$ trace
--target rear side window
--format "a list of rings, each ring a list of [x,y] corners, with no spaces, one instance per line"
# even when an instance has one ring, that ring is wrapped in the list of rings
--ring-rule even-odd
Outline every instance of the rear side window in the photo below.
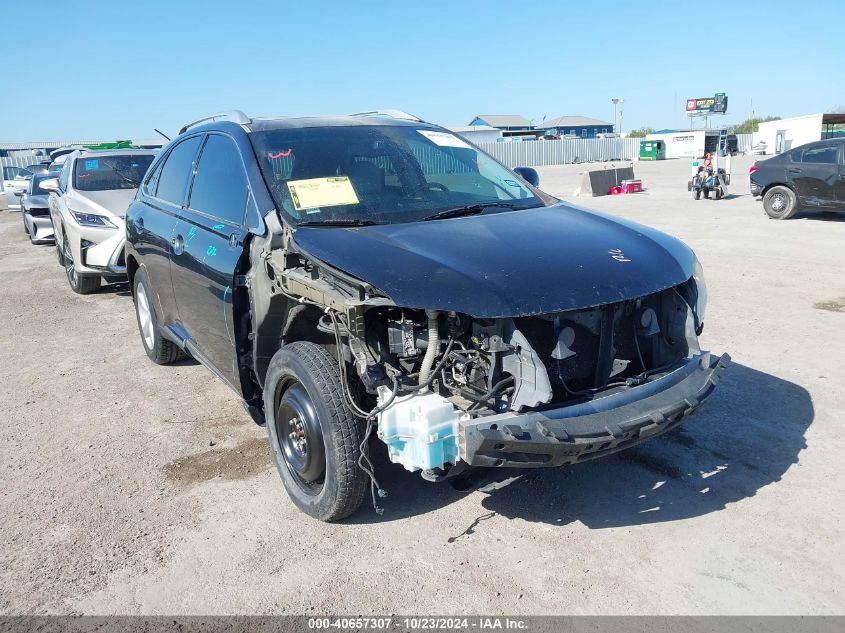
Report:
[[[155,192],[156,197],[180,206],[183,204],[186,190],[192,171],[193,162],[200,144],[202,137],[196,136],[185,140],[174,147],[167,158],[158,178],[158,185]]]
[[[227,137],[219,135],[210,135],[201,154],[191,192],[190,207],[197,210],[233,224],[242,224],[248,191],[247,182],[239,152],[233,141]]]
[[[837,145],[823,145],[815,147],[808,148],[803,151],[802,163],[828,164],[837,164],[837,159],[838,149]]]

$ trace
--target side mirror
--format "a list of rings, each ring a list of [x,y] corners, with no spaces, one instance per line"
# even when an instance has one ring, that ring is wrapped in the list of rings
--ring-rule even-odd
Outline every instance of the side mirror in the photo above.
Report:
[[[518,174],[525,180],[533,186],[538,188],[540,181],[538,173],[535,169],[528,167],[517,167],[513,170]]]
[[[55,192],[59,191],[59,184],[58,179],[54,178],[46,179],[40,182],[40,187],[45,190]]]

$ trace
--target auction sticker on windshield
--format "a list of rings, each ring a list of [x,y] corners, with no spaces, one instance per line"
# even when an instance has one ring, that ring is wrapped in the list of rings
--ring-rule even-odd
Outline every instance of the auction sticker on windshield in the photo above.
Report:
[[[470,146],[460,138],[450,133],[427,130],[417,130],[420,134],[434,143],[439,146],[446,147],[454,147],[469,148]]]
[[[358,204],[359,200],[350,180],[347,176],[328,177],[289,181],[288,186],[294,206],[297,211],[325,207],[354,204]]]

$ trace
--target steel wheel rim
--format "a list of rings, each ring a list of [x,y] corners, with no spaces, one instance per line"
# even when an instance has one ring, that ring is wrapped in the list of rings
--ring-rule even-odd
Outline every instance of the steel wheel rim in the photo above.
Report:
[[[781,193],[776,193],[772,195],[771,201],[772,211],[779,212],[783,211],[786,206],[786,197]]]
[[[139,324],[143,340],[147,349],[152,349],[154,341],[154,330],[151,311],[144,284],[139,282],[138,286],[137,299],[136,303],[137,307]]]
[[[78,274],[75,267],[75,263],[66,237],[63,243],[63,257],[67,276],[70,282],[74,286],[76,286],[78,282]]]
[[[325,480],[326,464],[325,449],[322,430],[313,402],[305,389],[300,383],[292,381],[280,386],[281,397],[275,414],[275,427],[278,447],[281,453],[288,471],[302,490],[311,495],[317,495],[322,489]]]

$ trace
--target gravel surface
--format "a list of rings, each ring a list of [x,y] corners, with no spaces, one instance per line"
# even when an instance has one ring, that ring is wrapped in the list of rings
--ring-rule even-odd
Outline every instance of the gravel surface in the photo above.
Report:
[[[803,214],[786,223],[766,219],[759,203],[747,195],[748,158],[738,158],[730,199],[693,201],[685,189],[688,161],[634,164],[647,190],[637,195],[571,199],[584,165],[541,168],[542,187],[575,203],[651,225],[683,239],[697,251],[707,273],[710,295],[703,347],[732,354],[734,362],[713,397],[680,430],[613,457],[561,469],[536,471],[494,487],[459,492],[444,484],[430,484],[377,456],[381,482],[390,492],[383,518],[366,505],[345,524],[325,525],[306,518],[288,501],[270,461],[265,431],[252,423],[233,394],[205,368],[189,361],[163,368],[144,356],[127,285],[106,286],[94,296],[72,294],[51,248],[29,245],[17,212],[0,211],[0,407],[3,419],[0,468],[0,613],[171,614],[295,613],[734,614],[845,613],[844,479],[841,474],[844,418],[845,280],[842,273],[845,215]]]

